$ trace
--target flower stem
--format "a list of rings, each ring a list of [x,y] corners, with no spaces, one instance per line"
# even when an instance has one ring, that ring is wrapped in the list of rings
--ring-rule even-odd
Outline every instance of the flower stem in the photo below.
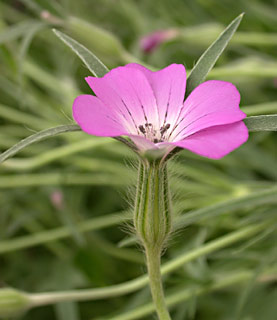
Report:
[[[159,250],[150,248],[146,248],[145,254],[146,252],[147,265],[150,284],[151,291],[154,304],[156,308],[156,311],[158,315],[160,320],[171,320],[166,304],[164,296],[163,289],[161,274],[160,267],[160,258],[161,254]]]
[[[161,253],[164,248],[169,235],[171,231],[171,202],[168,184],[167,171],[166,164],[158,160],[140,162],[138,177],[137,192],[135,206],[134,224],[139,238],[144,247],[146,256],[150,286],[155,307],[160,320],[169,320],[171,319],[165,303],[161,276],[160,263]]]

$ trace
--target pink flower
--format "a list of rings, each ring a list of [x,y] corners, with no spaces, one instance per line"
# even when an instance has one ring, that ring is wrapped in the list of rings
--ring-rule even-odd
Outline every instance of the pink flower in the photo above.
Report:
[[[89,95],[81,95],[76,98],[73,105],[73,116],[75,120],[85,132],[92,135],[105,137],[128,136],[134,142],[141,153],[151,150],[161,150],[164,155],[176,147],[184,148],[202,156],[214,159],[219,159],[237,148],[248,139],[248,131],[242,120],[247,116],[239,108],[240,94],[234,85],[228,82],[213,80],[207,81],[201,84],[184,100],[186,84],[186,72],[183,65],[173,64],[157,72],[153,72],[138,64],[130,64],[113,69],[101,78],[87,77],[86,81],[97,96]]]
[[[162,30],[156,31],[145,36],[141,38],[140,43],[140,47],[144,53],[150,53],[163,43],[170,40],[174,39],[178,34],[178,31],[174,29],[168,29],[166,30]]]

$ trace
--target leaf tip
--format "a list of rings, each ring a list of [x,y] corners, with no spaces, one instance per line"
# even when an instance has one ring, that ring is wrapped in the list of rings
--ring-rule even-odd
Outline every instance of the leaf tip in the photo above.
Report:
[[[232,24],[234,24],[239,25],[241,21],[245,14],[245,12],[243,12],[237,16],[231,23]]]
[[[60,38],[61,34],[60,31],[54,28],[52,28],[52,32],[58,37]]]

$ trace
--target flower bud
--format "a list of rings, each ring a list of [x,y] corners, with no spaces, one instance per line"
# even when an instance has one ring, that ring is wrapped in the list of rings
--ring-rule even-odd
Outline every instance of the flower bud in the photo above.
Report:
[[[171,202],[168,185],[167,168],[165,163],[162,164],[158,159],[157,161],[147,162],[143,162],[140,164],[137,189],[135,208],[134,223],[138,236],[143,243],[145,247],[160,250],[162,250],[171,231]]]
[[[28,296],[24,293],[10,288],[3,288],[5,289],[0,289],[0,318],[5,317],[11,317],[16,316],[25,311],[30,307],[30,300]]]
[[[140,47],[143,52],[147,54],[152,52],[163,43],[167,42],[174,39],[178,36],[178,32],[179,33],[177,29],[169,29],[165,30],[162,30],[156,31],[145,36],[140,39]]]
[[[50,198],[52,204],[57,210],[62,211],[64,208],[64,197],[62,191],[59,190],[55,190],[55,191],[51,193]]]

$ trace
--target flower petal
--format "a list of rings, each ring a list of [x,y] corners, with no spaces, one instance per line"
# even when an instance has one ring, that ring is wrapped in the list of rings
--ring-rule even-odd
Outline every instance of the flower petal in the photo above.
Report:
[[[142,136],[134,135],[128,135],[138,148],[139,150],[145,152],[143,151],[152,150],[157,150],[158,148],[158,146],[156,144]]]
[[[133,135],[129,135],[129,136],[138,148],[141,153],[146,153],[153,158],[161,158],[165,156],[170,152],[176,147],[174,144],[166,142],[159,143],[155,143],[149,140],[142,136]]]
[[[232,151],[237,148],[242,144],[247,141],[248,137],[248,132],[247,128],[243,122],[240,121],[235,123],[224,125],[216,126],[202,130],[191,135],[180,141],[174,142],[175,145],[189,150],[200,155],[213,159],[219,159],[226,155]]]
[[[126,65],[126,67],[141,70],[145,75],[149,81],[152,88],[156,97],[159,111],[160,121],[160,126],[168,122],[173,122],[178,115],[180,110],[183,105],[184,98],[186,85],[186,71],[184,66],[180,64],[172,64],[165,68],[159,71],[154,72],[138,64],[133,63]]]
[[[193,90],[193,91],[185,101],[179,118],[173,128],[173,132],[170,138],[175,141],[179,140],[196,132],[213,126],[233,123],[243,119],[247,116],[239,109],[240,96],[239,92],[233,84],[223,81],[211,80],[203,83]]]
[[[86,133],[97,136],[114,136],[125,135],[126,131],[122,125],[118,121],[111,111],[97,98],[91,95],[82,95],[77,97],[74,101],[73,106],[73,117],[74,119]]]
[[[89,77],[86,79],[92,89],[99,98],[101,100],[110,108],[116,108],[119,113],[124,114],[125,119],[133,118],[132,122],[135,122],[136,128],[147,123],[158,124],[158,110],[155,96],[151,87],[146,77],[143,72],[137,69],[124,67],[119,67],[112,70],[102,78],[97,78]],[[137,133],[139,132],[132,130],[134,131],[129,133]]]
[[[113,88],[109,84],[106,77],[101,78],[97,78],[89,76],[85,78],[87,82],[91,88],[97,96],[106,106],[109,110],[115,114],[118,119],[122,124],[127,131],[131,133],[139,133],[139,130],[135,120],[130,110],[124,103],[124,102]]]

